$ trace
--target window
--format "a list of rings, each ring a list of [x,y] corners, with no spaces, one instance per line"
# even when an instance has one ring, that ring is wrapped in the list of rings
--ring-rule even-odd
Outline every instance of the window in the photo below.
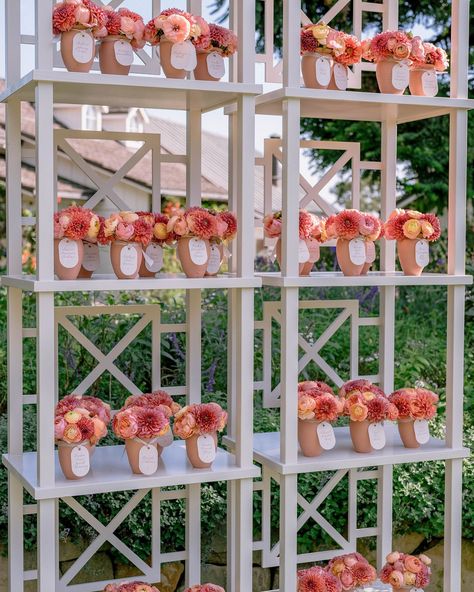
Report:
[[[93,131],[101,129],[101,116],[98,108],[90,105],[84,106],[83,117],[83,129],[88,130],[93,130]]]

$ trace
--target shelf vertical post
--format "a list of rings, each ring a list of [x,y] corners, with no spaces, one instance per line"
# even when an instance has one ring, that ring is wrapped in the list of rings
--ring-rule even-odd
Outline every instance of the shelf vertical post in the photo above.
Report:
[[[36,0],[35,5],[35,24],[36,44],[35,67],[40,70],[52,70],[53,66],[53,41],[51,31],[51,17],[53,6],[53,0]]]
[[[283,86],[295,88],[300,86],[300,52],[301,0],[284,0],[283,5]]]
[[[235,11],[237,14],[237,31],[239,42],[239,50],[237,60],[237,73],[239,82],[248,83],[253,83],[255,79],[255,1],[247,0],[243,2],[232,1],[235,6]]]
[[[51,499],[43,499],[37,501],[38,511],[37,560],[38,570],[38,592],[51,592],[57,589],[58,575],[57,548],[57,536],[55,527],[56,523],[57,515],[56,507],[58,502],[53,498]]]
[[[8,87],[13,85],[19,81],[21,77],[21,2],[13,2],[5,1],[5,26],[6,42],[5,46],[6,56],[6,86]]]

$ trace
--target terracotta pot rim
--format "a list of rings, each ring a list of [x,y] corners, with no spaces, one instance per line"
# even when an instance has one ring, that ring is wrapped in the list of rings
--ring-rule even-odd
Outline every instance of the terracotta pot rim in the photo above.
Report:
[[[101,43],[106,42],[122,40],[131,44],[131,40],[124,36],[120,35],[108,35],[108,36],[101,38],[100,41]]]

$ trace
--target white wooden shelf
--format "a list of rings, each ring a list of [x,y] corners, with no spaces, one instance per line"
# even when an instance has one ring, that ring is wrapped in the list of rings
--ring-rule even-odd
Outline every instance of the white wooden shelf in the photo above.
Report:
[[[440,97],[424,97],[409,95],[398,95],[351,91],[323,90],[305,88],[295,88],[283,87],[259,96],[256,100],[256,113],[267,115],[283,115],[283,102],[287,99],[300,99],[300,116],[327,119],[359,121],[383,121],[393,113],[386,106],[394,106],[396,110],[396,119],[399,124],[448,114],[458,109],[465,110],[474,109],[474,100]]]
[[[242,95],[259,95],[264,87],[255,84],[173,79],[154,76],[137,76],[103,75],[99,73],[76,73],[64,71],[50,71],[32,70],[16,84],[6,89],[0,96],[0,101],[35,101],[35,90],[38,83],[54,83],[54,103],[84,104],[113,106],[123,106],[160,109],[212,111],[234,102]]]
[[[424,273],[420,276],[407,276],[400,272],[370,272],[364,276],[345,276],[340,272],[320,272],[316,271],[307,276],[284,276],[279,272],[267,272],[255,274],[262,280],[263,286],[270,286],[283,288],[296,287],[350,287],[373,286],[425,286],[440,285],[444,286],[455,285],[471,285],[473,281],[472,275],[455,275],[431,273]]]
[[[24,275],[12,276],[2,276],[1,285],[20,289],[32,292],[66,292],[89,291],[121,291],[148,290],[205,289],[256,288],[261,287],[262,280],[256,277],[242,278],[232,274],[221,274],[215,277],[189,278],[183,274],[161,273],[154,278],[140,278],[128,280],[117,279],[115,275],[101,274],[94,275],[91,279],[61,280],[38,280],[33,276]]]
[[[325,451],[318,457],[310,458],[298,453],[298,458],[296,464],[285,464],[280,461],[280,432],[261,433],[254,434],[253,446],[254,450],[254,460],[283,475],[357,468],[441,460],[456,459],[468,457],[471,452],[466,448],[448,448],[444,440],[433,438],[426,444],[417,449],[408,449],[404,447],[399,437],[397,427],[393,424],[386,423],[386,434],[387,442],[384,449],[365,454],[358,453],[353,449],[348,427],[335,428],[336,440],[336,446],[333,450]],[[225,441],[231,445],[230,440]]]
[[[374,583],[374,584],[370,586],[366,586],[363,588],[364,592],[392,592],[392,589],[390,585],[384,584],[379,581],[375,582]],[[278,589],[270,590],[267,592],[280,592],[279,588]]]
[[[235,456],[218,447],[217,456],[211,468],[207,469],[196,469],[188,462],[184,441],[175,440],[172,445],[165,449],[160,459],[158,471],[153,475],[149,476],[133,474],[129,465],[124,446],[98,446],[91,460],[91,471],[87,476],[79,480],[67,480],[62,474],[56,452],[55,457],[56,468],[55,483],[52,487],[39,487],[37,479],[37,452],[31,452],[20,454],[3,454],[3,464],[18,477],[27,491],[37,500],[82,495],[170,486],[258,477],[261,473],[257,466],[242,468],[237,465]]]

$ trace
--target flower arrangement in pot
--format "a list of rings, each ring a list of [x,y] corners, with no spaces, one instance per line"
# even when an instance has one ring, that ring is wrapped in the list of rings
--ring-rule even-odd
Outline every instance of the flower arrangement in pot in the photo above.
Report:
[[[194,278],[203,278],[207,270],[210,253],[210,240],[214,237],[218,236],[218,226],[217,217],[210,213],[207,209],[200,207],[191,207],[183,212],[179,212],[170,218],[167,228],[172,237],[177,241],[177,253],[183,270],[187,277]]]
[[[379,576],[382,583],[389,584],[393,590],[406,590],[420,592],[430,583],[431,571],[431,559],[427,556],[421,553],[418,557],[411,555],[395,551],[387,555],[386,563],[381,570]]]
[[[58,445],[58,456],[60,465],[65,477],[72,480],[79,479],[87,475],[90,469],[90,457],[98,441],[107,434],[107,425],[110,421],[110,405],[95,397],[75,395],[69,395],[58,402],[55,412],[55,439]]]
[[[210,468],[216,456],[217,450],[217,433],[223,430],[227,422],[227,413],[216,403],[209,403],[205,404],[192,404],[184,407],[175,414],[174,431],[175,435],[185,440],[188,458],[194,468]]]
[[[219,585],[210,583],[206,583],[206,584],[195,585],[187,588],[183,591],[186,592],[225,592],[225,589],[220,586]]]
[[[305,85],[308,88],[326,89],[330,85],[333,63],[333,49],[331,41],[334,37],[333,29],[322,22],[315,24],[308,24],[301,28],[300,37],[301,69]]]
[[[389,397],[390,402],[395,405],[398,411],[398,427],[401,439],[406,448],[418,448],[420,444],[424,444],[428,442],[430,436],[428,422],[435,417],[439,398],[437,394],[427,389],[421,388],[403,388],[392,393]]]
[[[197,64],[194,73],[195,80],[203,80],[218,81],[224,76],[225,70],[224,57],[230,57],[238,50],[238,39],[235,33],[231,30],[216,24],[209,24],[209,32],[207,45],[198,49],[197,54]]]
[[[59,279],[64,280],[72,280],[77,278],[80,273],[84,258],[84,246],[85,242],[96,243],[100,228],[100,221],[98,216],[88,209],[76,206],[71,206],[54,214],[54,270]]]
[[[441,231],[439,218],[435,215],[431,213],[425,214],[412,210],[397,209],[392,212],[384,227],[385,234],[385,238],[389,240],[396,240],[398,256],[404,275],[417,276],[421,275],[423,269],[429,262],[429,243],[435,241],[440,237]]]
[[[99,232],[98,241],[102,244],[106,244],[110,243],[110,254],[112,266],[118,279],[133,279],[137,278],[142,260],[142,249],[150,243],[153,235],[153,226],[134,212],[128,211],[122,211],[110,216],[104,221],[103,230]]]
[[[364,59],[375,62],[376,64],[376,77],[378,86],[381,93],[402,95],[405,91],[409,84],[410,66],[410,58],[412,50],[412,46],[413,34],[401,31],[386,31],[362,42]]]
[[[156,17],[150,20],[145,28],[144,38],[153,46],[159,47],[160,64],[167,78],[184,79],[187,72],[194,70],[197,64],[196,43],[198,47],[206,44],[208,24],[202,17],[195,16],[188,12],[174,8],[164,10]]]
[[[336,421],[343,411],[344,405],[335,395],[332,389],[326,383],[317,381],[306,381],[298,383],[298,439],[301,450],[304,456],[311,457],[319,456],[325,450],[330,450],[335,447],[336,442],[333,428],[331,424]]]
[[[103,28],[99,31],[97,36],[100,37],[99,56],[100,69],[103,74],[109,74],[128,75],[132,64],[134,60],[134,51],[143,48],[145,44],[144,35],[145,26],[142,17],[138,14],[126,8],[121,8],[116,11],[110,6],[106,6],[104,9],[106,16],[106,22]]]
[[[113,428],[115,435],[124,440],[128,459],[133,473],[148,475],[154,474],[158,470],[159,458],[163,448],[159,443],[161,438],[166,436],[170,431],[170,421],[171,411],[167,405],[159,404],[155,398],[150,400],[140,400],[138,404],[134,404],[134,401],[128,401],[113,418]]]
[[[350,591],[363,590],[366,586],[374,583],[377,578],[377,573],[374,567],[358,552],[355,552],[338,556],[330,560],[325,569],[339,580],[344,591]]]
[[[328,36],[327,44],[333,51],[333,65],[331,75],[331,80],[328,86],[328,89],[345,91],[347,89],[348,83],[348,73],[349,67],[361,61],[362,55],[362,44],[356,36],[340,31],[331,30]]]
[[[53,34],[61,36],[61,54],[64,64],[69,71],[76,72],[89,72],[95,56],[95,38],[98,32],[104,27],[106,19],[105,11],[90,0],[65,0],[54,5],[52,16]]]
[[[398,417],[398,411],[394,404],[390,402],[381,389],[367,380],[363,379],[346,382],[339,391],[339,395],[344,401],[344,415],[350,417],[350,434],[355,452],[366,453],[384,448],[386,441],[384,425],[385,420],[395,421]]]
[[[337,239],[336,248],[337,261],[344,275],[349,276],[356,276],[366,273],[375,259],[375,250],[374,241],[380,238],[383,232],[383,226],[380,220],[374,215],[360,212],[355,209],[348,209],[330,216],[325,223],[326,234],[328,239]]]
[[[89,230],[86,236],[83,240],[83,255],[81,268],[77,277],[80,278],[91,278],[94,272],[98,270],[100,265],[100,258],[98,242],[99,234],[105,218],[92,212],[92,213],[89,225]]]
[[[169,219],[167,215],[159,213],[153,213],[138,211],[137,214],[144,222],[152,227],[152,238],[148,244],[144,245],[142,261],[139,270],[139,277],[153,277],[163,268],[163,246],[170,241],[170,234],[168,231],[167,226]]]
[[[444,72],[449,66],[449,60],[446,52],[443,48],[435,46],[434,44],[422,41],[420,37],[414,37],[412,41],[411,65],[409,79],[409,88],[412,95],[433,97],[437,95],[438,89],[437,72]]]
[[[325,241],[326,237],[323,222],[315,215],[305,210],[299,210],[299,238],[298,253],[299,275],[309,275],[314,263],[319,260],[320,254],[319,244]],[[281,249],[282,217],[282,210],[271,213],[265,216],[264,221],[264,233],[267,238],[278,238],[275,247],[275,254],[281,270]]]
[[[116,583],[107,584],[102,592],[160,592],[158,588],[150,584],[144,582],[138,581],[126,581],[126,582],[115,584]]]
[[[339,579],[331,573],[327,571],[322,567],[318,566],[314,566],[307,569],[298,570],[297,575],[297,592],[342,592],[343,588]]]
[[[228,244],[236,237],[237,231],[237,220],[235,214],[229,211],[223,211],[219,212],[210,210],[208,211],[216,217],[217,227],[217,235],[210,238],[210,253],[205,274],[207,276],[215,276],[219,271],[224,261],[229,255]]]

